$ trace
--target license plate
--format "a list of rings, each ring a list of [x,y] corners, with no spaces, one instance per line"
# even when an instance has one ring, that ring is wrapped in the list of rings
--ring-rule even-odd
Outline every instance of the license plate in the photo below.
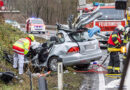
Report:
[[[95,45],[90,45],[92,46],[88,45],[86,45],[83,47],[87,50],[91,49],[95,49]]]

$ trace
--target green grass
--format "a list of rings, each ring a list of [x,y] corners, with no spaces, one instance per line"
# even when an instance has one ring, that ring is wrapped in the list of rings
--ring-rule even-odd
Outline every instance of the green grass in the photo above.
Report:
[[[11,54],[12,55],[13,55],[12,48],[13,43],[20,38],[26,37],[28,35],[26,34],[25,34],[19,30],[12,27],[12,26],[5,24],[4,25],[0,25],[0,72],[11,71],[13,71],[16,75],[18,74],[18,70],[12,68],[12,65],[6,61],[2,58],[3,54],[3,52],[4,50]],[[1,81],[0,82],[0,90],[29,90],[30,88],[30,84],[29,77],[25,72],[22,76],[23,80],[24,81],[20,83],[19,81],[15,80],[14,79],[11,83],[7,84],[6,84]],[[64,77],[64,86],[65,84],[64,90],[78,90],[78,89],[83,78],[82,78],[80,74],[74,74],[71,72],[72,73],[68,73],[63,75]],[[48,84],[48,86],[49,90],[57,90],[57,74],[56,72],[52,72],[50,76],[46,77]],[[38,90],[38,77],[34,78],[33,79],[33,90]],[[46,40],[41,38],[36,37],[36,41],[38,41],[42,43]],[[40,73],[42,73],[41,71]]]

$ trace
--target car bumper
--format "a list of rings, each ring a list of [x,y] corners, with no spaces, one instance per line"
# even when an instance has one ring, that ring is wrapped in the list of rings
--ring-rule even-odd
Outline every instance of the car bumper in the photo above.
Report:
[[[40,30],[36,29],[38,30],[31,30],[31,32],[45,32],[45,29],[38,29]]]
[[[65,56],[60,56],[63,60],[64,65],[69,66],[67,65],[72,65],[83,64],[87,64],[96,60],[100,60],[102,56],[102,51],[100,50],[94,53],[92,53],[85,55],[78,53],[71,55],[66,56],[68,55]]]

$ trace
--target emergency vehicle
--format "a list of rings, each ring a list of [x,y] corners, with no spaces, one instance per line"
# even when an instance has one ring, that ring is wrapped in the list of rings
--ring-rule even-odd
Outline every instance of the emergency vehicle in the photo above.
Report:
[[[29,33],[37,32],[40,33],[45,33],[45,25],[42,19],[40,18],[28,18],[26,21],[26,32]]]
[[[100,5],[100,9],[99,12],[102,12],[103,15],[99,18],[90,23],[85,26],[85,27],[90,28],[94,27],[95,26],[99,26],[101,29],[100,35],[103,35],[108,38],[109,36],[115,28],[116,26],[120,25],[124,26],[126,25],[126,21],[125,12],[126,14],[125,10],[119,10],[115,9],[115,3],[99,3],[95,2],[95,3],[87,5],[84,7],[80,7],[79,6],[78,11],[80,11],[80,14],[84,13],[83,14],[90,12],[96,8],[97,8],[98,5]],[[96,37],[101,43],[105,44],[107,43],[107,39],[101,38],[103,37],[96,36]]]
[[[0,1],[0,10],[4,10],[5,9],[4,4],[5,3],[1,0]]]

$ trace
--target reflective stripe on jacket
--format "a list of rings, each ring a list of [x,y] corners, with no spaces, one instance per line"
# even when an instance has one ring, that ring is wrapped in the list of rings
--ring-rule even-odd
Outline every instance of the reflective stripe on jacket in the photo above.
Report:
[[[17,53],[22,55],[26,55],[28,52],[30,48],[31,42],[31,41],[27,36],[26,38],[22,38],[17,41],[13,44],[13,51]]]
[[[124,36],[123,44],[127,44],[130,40],[130,37],[127,35]]]
[[[111,34],[108,40],[108,44],[111,45],[116,46],[121,44],[121,39],[119,34]],[[114,41],[113,42],[113,40],[114,40]]]

